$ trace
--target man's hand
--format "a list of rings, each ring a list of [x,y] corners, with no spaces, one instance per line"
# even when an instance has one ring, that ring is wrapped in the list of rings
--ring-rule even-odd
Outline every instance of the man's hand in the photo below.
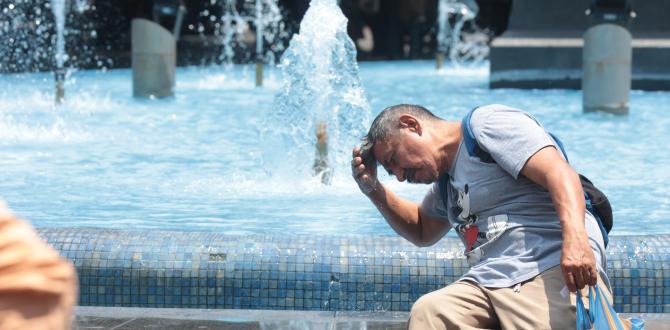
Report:
[[[596,264],[593,252],[588,242],[588,238],[585,233],[579,237],[564,237],[561,260],[561,266],[565,282],[568,288],[572,292],[576,292],[578,288],[580,290],[588,285],[593,287],[597,282],[597,273]]]
[[[377,187],[379,183],[377,177],[377,169],[374,163],[366,165],[361,154],[361,150],[360,147],[354,147],[351,164],[352,170],[352,175],[359,187],[362,192],[367,195],[374,191]]]

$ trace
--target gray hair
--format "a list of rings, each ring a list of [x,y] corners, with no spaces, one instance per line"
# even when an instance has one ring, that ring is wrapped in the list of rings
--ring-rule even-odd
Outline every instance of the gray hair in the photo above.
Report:
[[[388,107],[381,111],[373,121],[368,133],[363,139],[363,143],[361,147],[361,155],[365,164],[369,164],[376,161],[372,150],[375,144],[380,141],[384,141],[395,134],[399,131],[399,120],[400,116],[407,114],[411,115],[420,120],[429,121],[439,120],[439,118],[423,106],[410,104],[400,104]]]

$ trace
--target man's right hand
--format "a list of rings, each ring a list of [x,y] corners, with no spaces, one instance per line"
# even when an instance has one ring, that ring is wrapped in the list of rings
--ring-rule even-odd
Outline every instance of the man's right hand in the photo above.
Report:
[[[376,190],[379,184],[377,177],[377,168],[375,163],[371,164],[367,166],[363,160],[360,147],[354,147],[351,164],[352,170],[352,175],[358,185],[360,190],[367,195]]]

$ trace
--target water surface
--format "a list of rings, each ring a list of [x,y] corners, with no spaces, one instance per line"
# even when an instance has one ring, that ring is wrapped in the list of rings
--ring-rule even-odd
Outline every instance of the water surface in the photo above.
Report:
[[[54,107],[52,74],[0,75],[0,194],[13,210],[39,227],[70,226],[218,231],[232,234],[253,233],[318,233],[395,235],[372,205],[358,191],[345,163],[337,164],[331,186],[324,186],[307,173],[288,173],[272,169],[313,161],[311,153],[300,159],[287,159],[284,164],[262,164],[263,152],[283,152],[264,149],[259,134],[268,123],[264,120],[272,110],[273,99],[282,84],[278,69],[267,74],[264,88],[254,88],[253,67],[239,66],[230,71],[217,67],[177,69],[176,97],[159,100],[136,100],[131,97],[131,73],[129,69],[74,72],[66,87],[66,104]],[[530,111],[565,142],[573,166],[588,176],[609,195],[615,212],[614,234],[670,233],[670,186],[670,138],[669,93],[632,91],[629,116],[616,116],[600,113],[582,114],[581,91],[488,89],[488,69],[484,66],[436,71],[432,61],[361,63],[359,73],[374,115],[387,106],[398,103],[420,103],[444,118],[458,120],[474,106],[499,102]],[[382,173],[382,179],[403,196],[420,201],[426,186],[401,184]]]

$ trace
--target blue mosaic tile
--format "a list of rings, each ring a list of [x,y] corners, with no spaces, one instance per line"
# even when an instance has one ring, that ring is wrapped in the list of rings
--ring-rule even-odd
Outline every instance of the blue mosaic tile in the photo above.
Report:
[[[37,231],[64,256],[74,262],[79,276],[81,305],[161,307],[289,309],[306,310],[373,310],[406,311],[417,298],[426,293],[440,288],[456,280],[468,270],[461,251],[461,244],[457,239],[447,238],[430,248],[418,248],[397,237],[322,237],[254,235],[248,236],[232,236],[216,233],[139,231],[69,228],[44,228]],[[615,310],[626,312],[670,312],[670,235],[656,235],[652,237],[644,236],[612,237],[607,251],[608,271],[613,288]]]

